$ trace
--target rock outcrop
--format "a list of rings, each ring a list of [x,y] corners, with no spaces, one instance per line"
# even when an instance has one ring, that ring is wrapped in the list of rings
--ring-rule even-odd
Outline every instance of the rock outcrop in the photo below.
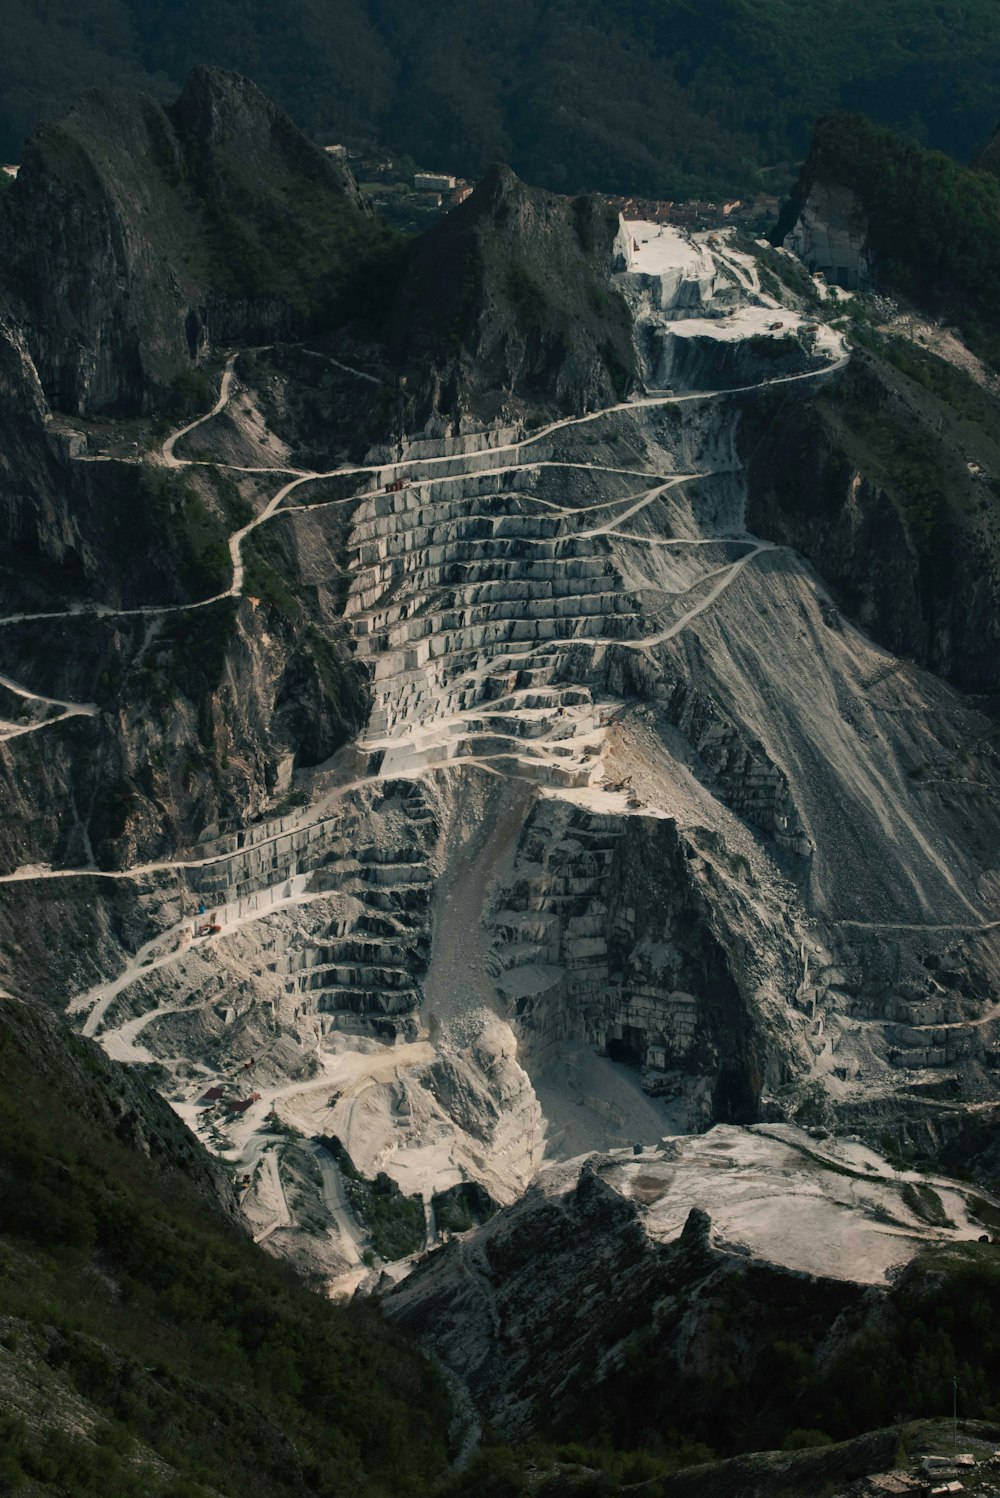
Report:
[[[997,412],[996,397],[952,372],[929,352],[888,344],[888,358],[857,351],[850,370],[823,392],[806,392],[794,403],[762,405],[744,426],[744,446],[749,458],[749,519],[755,530],[796,548],[815,562],[845,612],[897,657],[915,661],[972,692],[993,693],[997,689],[996,653],[1000,632],[1000,532],[992,499],[1000,453],[992,431]]]
[[[811,272],[821,274],[827,283],[853,291],[867,291],[875,280],[869,237],[867,212],[849,187],[818,181],[807,189],[794,206],[795,220],[780,241],[783,247],[795,254]]]
[[[637,383],[628,309],[608,283],[617,224],[615,216],[594,198],[566,200],[524,185],[506,166],[491,167],[469,199],[417,241],[385,319],[386,339],[394,361],[407,371],[406,378],[416,387],[407,400],[408,413],[420,426],[436,414],[459,433],[467,416],[501,423],[532,409],[580,412],[622,399]]]
[[[3,198],[0,221],[4,297],[17,308],[39,380],[51,407],[67,413],[140,412],[165,404],[213,343],[271,341],[328,319],[350,266],[351,250],[379,237],[349,173],[304,136],[243,77],[203,67],[192,73],[178,101],[167,111],[141,94],[92,92],[60,123],[40,131],[28,144],[17,180]]]
[[[426,1258],[383,1302],[389,1318],[416,1334],[467,1387],[481,1419],[510,1440],[575,1434],[597,1420],[614,1445],[647,1440],[653,1428],[694,1433],[723,1451],[739,1449],[744,1428],[767,1440],[795,1418],[797,1394],[785,1380],[778,1347],[793,1342],[799,1379],[808,1367],[816,1380],[867,1322],[891,1327],[891,1285],[926,1248],[978,1237],[979,1225],[949,1186],[945,1195],[960,1224],[931,1225],[942,1182],[920,1191],[900,1183],[872,1152],[844,1141],[819,1140],[789,1128],[740,1130],[717,1127],[698,1139],[664,1141],[662,1148],[585,1158],[543,1171],[520,1202]],[[732,1417],[732,1399],[740,1399],[740,1418]]]

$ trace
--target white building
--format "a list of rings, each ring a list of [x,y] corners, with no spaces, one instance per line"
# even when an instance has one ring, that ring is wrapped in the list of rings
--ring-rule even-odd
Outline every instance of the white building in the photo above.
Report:
[[[417,173],[414,177],[414,188],[418,191],[451,191],[455,189],[457,178],[453,175],[434,173]]]

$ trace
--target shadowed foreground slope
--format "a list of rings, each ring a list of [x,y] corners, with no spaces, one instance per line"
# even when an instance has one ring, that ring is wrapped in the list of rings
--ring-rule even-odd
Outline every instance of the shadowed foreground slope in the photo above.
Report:
[[[403,1494],[417,1492],[444,1464],[447,1401],[435,1371],[367,1306],[333,1307],[251,1243],[232,1220],[226,1180],[163,1102],[137,1079],[31,1007],[0,1000],[0,1451],[0,1489],[29,1477],[33,1492],[184,1494],[254,1490],[269,1494]]]

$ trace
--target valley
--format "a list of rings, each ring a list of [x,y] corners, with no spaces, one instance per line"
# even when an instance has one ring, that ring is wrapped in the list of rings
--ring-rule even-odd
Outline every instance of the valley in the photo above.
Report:
[[[939,1439],[902,1422],[961,1408],[992,1420],[1000,1098],[1000,759],[996,723],[1000,464],[989,326],[965,325],[990,299],[971,271],[956,303],[871,289],[896,273],[922,287],[899,196],[875,204],[850,142],[873,141],[945,206],[959,176],[984,214],[995,188],[853,119],[826,123],[771,241],[732,227],[693,232],[530,188],[499,164],[448,214],[407,242],[380,221],[349,172],[238,75],[197,68],[174,103],[95,92],[34,139],[0,207],[0,1068],[1,1441],[47,1493],[76,1465],[160,1498],[214,1498],[262,1477],[262,1492],[460,1498],[641,1490],[656,1498],[706,1491],[834,1491]]]
[[[940,1071],[988,1059],[999,1009],[972,1007],[928,975],[959,944],[992,969],[999,927],[958,844],[957,809],[934,803],[904,773],[920,746],[970,710],[878,649],[843,620],[795,552],[747,532],[737,430],[745,401],[837,377],[850,356],[838,334],[762,292],[753,259],[718,237],[624,223],[618,284],[632,305],[648,392],[575,417],[414,442],[395,455],[311,473],[277,440],[272,463],[253,463],[240,354],[228,355],[214,407],[168,434],[143,461],[178,472],[210,465],[248,486],[255,513],[227,539],[233,581],[226,591],[194,603],[76,606],[68,619],[162,618],[249,597],[244,558],[247,539],[281,529],[304,584],[322,593],[340,572],[356,656],[369,673],[372,708],[362,734],[317,768],[294,772],[295,808],[124,869],[24,865],[0,876],[0,889],[60,881],[78,898],[112,880],[157,928],[120,970],[69,995],[68,1016],[117,1061],[148,1067],[181,1116],[235,1172],[245,1216],[267,1247],[324,1272],[337,1291],[378,1275],[360,1260],[366,1235],[337,1191],[338,1164],[307,1141],[336,1136],[363,1177],[385,1172],[405,1195],[422,1198],[434,1245],[432,1198],[470,1180],[506,1206],[552,1161],[768,1114],[790,1118],[804,1105],[854,1118],[904,1085],[932,1094]],[[35,720],[5,729],[6,740],[46,731],[97,706],[53,699],[4,677]],[[731,357],[757,340],[785,365],[752,381]],[[349,516],[342,561],[328,523]],[[867,852],[871,837],[885,850],[877,881]],[[374,381],[364,370],[334,359],[349,380]],[[0,621],[45,626],[51,611]],[[884,970],[885,943],[892,942],[896,977]]]

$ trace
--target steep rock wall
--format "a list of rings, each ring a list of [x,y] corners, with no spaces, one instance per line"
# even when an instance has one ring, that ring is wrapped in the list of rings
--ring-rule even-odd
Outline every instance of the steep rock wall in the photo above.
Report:
[[[821,273],[828,283],[850,290],[868,291],[875,279],[871,253],[868,242],[868,226],[866,209],[849,187],[817,179],[810,184],[804,196],[796,200],[794,210],[788,210],[780,227],[785,230],[781,243],[804,263],[810,271]],[[785,227],[793,211],[795,215],[791,228]]]
[[[829,391],[759,406],[744,425],[743,446],[748,458],[748,521],[759,533],[794,546],[814,562],[848,615],[897,656],[909,657],[970,691],[991,692],[997,687],[996,651],[1000,636],[1000,526],[992,500],[994,466],[1000,454],[988,425],[972,425],[953,405],[882,359],[857,352],[852,366]],[[990,397],[976,393],[984,424],[989,420]]]
[[[794,1065],[795,1042],[770,1026],[760,992],[774,979],[754,951],[760,939],[751,904],[739,891],[740,868],[726,869],[724,849],[703,829],[704,850],[670,820],[621,819],[545,800],[537,803],[525,831],[512,881],[502,890],[490,920],[495,932],[496,980],[517,1031],[529,1072],[570,1042],[582,1042],[642,1070],[646,1089],[655,1094],[689,1093],[699,1121],[755,1121],[764,1085],[779,1086]],[[773,942],[771,955],[784,970],[776,982],[790,996],[796,985],[797,955],[792,945],[781,955]]]
[[[385,336],[393,360],[404,363],[418,392],[410,398],[411,429],[438,415],[449,418],[456,432],[471,414],[497,423],[533,408],[577,411],[593,409],[624,397],[636,379],[627,307],[608,285],[616,227],[614,215],[588,197],[566,201],[525,186],[507,167],[493,167],[469,199],[416,243],[398,289],[386,312]]]
[[[304,327],[333,293],[345,264],[337,250],[318,267],[308,259],[336,222],[342,241],[375,233],[350,176],[308,140],[245,79],[213,69],[197,69],[169,113],[143,95],[91,92],[62,123],[38,132],[25,151],[21,169],[0,211],[4,291],[18,309],[46,397],[55,408],[70,413],[149,410],[205,352],[209,339],[273,339]],[[295,182],[294,203],[281,196],[281,183]]]

